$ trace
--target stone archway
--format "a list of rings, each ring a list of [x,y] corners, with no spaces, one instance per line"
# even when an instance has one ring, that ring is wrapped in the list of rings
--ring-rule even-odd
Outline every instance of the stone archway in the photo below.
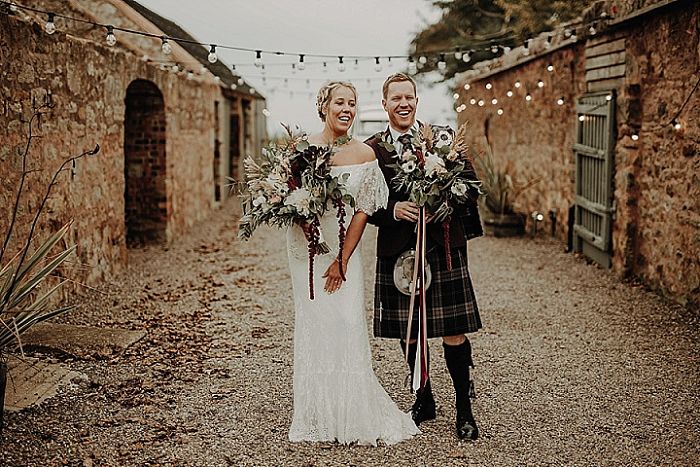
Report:
[[[163,95],[155,84],[149,81],[139,79],[131,82],[127,89],[125,101],[124,139],[125,211],[126,237],[127,246],[132,247],[152,243],[164,242],[166,238],[166,227],[168,219],[168,205],[166,191],[166,122]]]

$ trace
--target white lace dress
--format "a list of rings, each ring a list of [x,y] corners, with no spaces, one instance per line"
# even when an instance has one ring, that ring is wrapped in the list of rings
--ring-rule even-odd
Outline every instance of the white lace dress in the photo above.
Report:
[[[295,309],[294,358],[293,389],[294,393],[294,413],[289,435],[290,441],[337,441],[344,444],[353,443],[375,445],[380,440],[387,444],[393,444],[410,438],[420,432],[408,414],[401,411],[382,387],[373,371],[364,310],[364,277],[359,244],[350,260],[346,272],[347,280],[337,292],[329,294],[324,291],[325,280],[321,277],[338,253],[338,225],[334,210],[330,210],[321,221],[321,228],[325,240],[331,248],[331,253],[316,257],[314,271],[314,301],[309,299],[307,243],[302,230],[297,226],[290,227],[287,234],[290,268],[293,285]],[[333,174],[349,173],[348,188],[356,200],[356,209],[370,214],[387,204],[388,189],[376,160],[369,163],[332,167]],[[352,212],[347,212],[346,227],[349,223]]]

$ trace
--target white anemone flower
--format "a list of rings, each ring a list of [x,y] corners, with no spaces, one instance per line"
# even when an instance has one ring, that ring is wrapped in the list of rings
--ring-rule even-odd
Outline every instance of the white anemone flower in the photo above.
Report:
[[[416,168],[416,164],[414,161],[410,160],[409,161],[401,165],[402,170],[407,173],[409,173],[413,172]]]
[[[440,130],[437,135],[435,145],[436,148],[440,148],[451,145],[453,141],[453,137],[450,131],[444,130]]]

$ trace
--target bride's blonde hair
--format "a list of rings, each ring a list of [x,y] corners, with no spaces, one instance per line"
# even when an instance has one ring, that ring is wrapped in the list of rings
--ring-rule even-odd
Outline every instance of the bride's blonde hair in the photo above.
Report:
[[[323,112],[323,108],[329,103],[332,92],[339,87],[347,87],[352,91],[357,101],[357,91],[352,83],[343,81],[330,81],[321,87],[318,92],[316,101],[317,109],[320,118],[324,123],[326,118]]]

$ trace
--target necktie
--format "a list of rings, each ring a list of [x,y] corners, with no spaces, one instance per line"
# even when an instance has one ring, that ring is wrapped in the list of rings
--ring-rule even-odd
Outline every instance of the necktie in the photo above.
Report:
[[[407,133],[402,135],[398,137],[397,141],[402,144],[401,145],[401,152],[405,152],[407,150],[412,150],[411,135]]]

